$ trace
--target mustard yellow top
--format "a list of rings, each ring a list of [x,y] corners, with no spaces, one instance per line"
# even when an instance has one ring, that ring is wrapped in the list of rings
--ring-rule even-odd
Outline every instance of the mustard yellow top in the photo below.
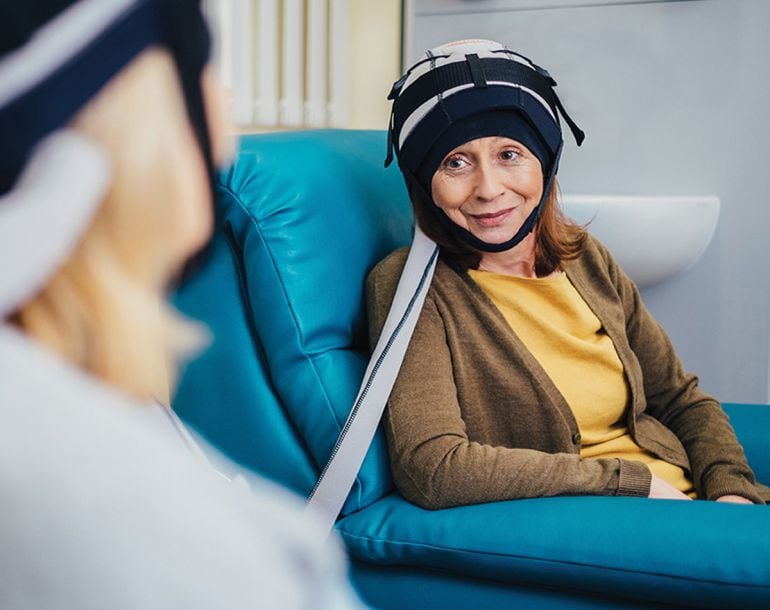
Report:
[[[557,273],[545,278],[526,278],[469,269],[469,275],[484,291],[501,312],[511,327],[544,369],[573,411],[581,433],[581,458],[621,458],[640,461],[648,465],[651,471],[683,492],[694,495],[694,490],[683,469],[660,459],[638,446],[631,436],[626,425],[629,391],[623,367],[612,342],[599,321],[564,273]]]

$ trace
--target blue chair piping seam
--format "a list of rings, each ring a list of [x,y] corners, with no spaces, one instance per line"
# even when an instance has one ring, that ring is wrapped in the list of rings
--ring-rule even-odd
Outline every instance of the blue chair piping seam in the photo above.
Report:
[[[517,590],[529,592],[541,591],[560,594],[566,593],[577,596],[586,601],[591,601],[596,598],[609,602],[617,602],[623,605],[619,606],[625,608],[629,602],[634,603],[641,602],[645,608],[650,604],[657,609],[664,608],[677,609],[692,608],[693,606],[655,600],[640,597],[632,598],[618,594],[610,594],[598,591],[594,592],[581,589],[571,585],[551,585],[544,583],[535,583],[524,581],[511,582],[486,576],[468,576],[449,569],[432,566],[413,566],[397,564],[380,565],[355,558],[350,558],[350,564],[365,567],[375,566],[375,569],[405,568],[414,573],[424,572],[449,577],[455,579],[459,578],[485,582],[509,587],[514,586]]]

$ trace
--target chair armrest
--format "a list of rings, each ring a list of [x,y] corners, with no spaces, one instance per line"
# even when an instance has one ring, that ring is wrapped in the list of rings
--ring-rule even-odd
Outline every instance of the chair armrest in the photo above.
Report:
[[[747,404],[725,403],[723,407],[729,417],[739,439],[744,448],[749,463],[759,481],[765,484],[770,484],[770,405],[760,404]]]

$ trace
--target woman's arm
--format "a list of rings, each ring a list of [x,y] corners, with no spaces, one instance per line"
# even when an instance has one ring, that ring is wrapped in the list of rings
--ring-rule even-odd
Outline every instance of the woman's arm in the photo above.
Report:
[[[692,479],[699,497],[713,500],[727,496],[739,496],[757,503],[763,503],[755,487],[755,478],[746,461],[744,452],[719,402],[701,390],[696,375],[685,372],[668,336],[647,310],[636,286],[626,275],[608,253],[603,250],[609,271],[625,309],[627,339],[638,360],[642,371],[647,413],[662,423],[678,437],[686,451],[690,462]]]
[[[429,294],[418,322],[403,364],[389,401],[385,424],[394,479],[401,493],[413,503],[431,509],[518,498],[576,494],[648,496],[652,474],[643,463],[616,459],[581,460],[578,454],[562,453],[552,454],[539,451],[486,445],[470,440],[467,435],[454,381],[452,356],[447,345],[443,322],[435,303]],[[367,298],[372,341],[378,337],[389,307],[394,287],[389,277],[379,277],[376,269],[367,283]]]

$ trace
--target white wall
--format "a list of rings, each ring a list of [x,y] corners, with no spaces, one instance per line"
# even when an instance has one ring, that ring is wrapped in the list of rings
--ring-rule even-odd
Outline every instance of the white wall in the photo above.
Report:
[[[671,336],[687,368],[700,374],[703,387],[727,402],[770,402],[770,179],[770,71],[766,65],[770,54],[770,2],[763,0],[709,0],[638,2],[559,0],[543,3],[521,0],[414,0],[413,38],[407,42],[412,60],[427,48],[452,39],[480,37],[500,40],[547,68],[560,84],[558,91],[569,112],[588,134],[581,150],[569,140],[559,175],[566,193],[601,194],[676,195],[716,194],[722,201],[722,213],[714,240],[698,264],[674,279],[644,291],[646,303]]]
[[[390,112],[390,103],[387,99],[392,83],[400,77],[401,33],[401,0],[349,0],[350,43],[349,68],[349,119],[347,127],[365,129],[386,129]]]

